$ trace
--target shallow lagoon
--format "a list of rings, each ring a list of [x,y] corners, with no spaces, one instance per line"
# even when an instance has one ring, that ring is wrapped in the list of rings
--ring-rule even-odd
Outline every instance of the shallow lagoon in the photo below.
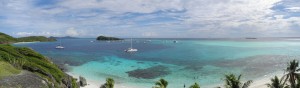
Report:
[[[297,58],[300,53],[300,40],[283,38],[266,38],[264,39],[187,39],[134,39],[133,46],[139,49],[139,51],[135,53],[127,53],[123,51],[131,45],[129,40],[113,42],[98,41],[92,42],[95,39],[61,39],[62,45],[66,48],[61,50],[55,49],[55,46],[59,44],[59,42],[41,42],[35,43],[15,44],[15,46],[26,46],[30,47],[46,56],[51,58],[56,64],[68,64],[70,68],[69,71],[77,75],[80,75],[93,80],[104,81],[107,76],[116,79],[117,85],[130,85],[139,86],[142,88],[148,88],[153,86],[155,81],[160,78],[164,78],[169,81],[169,88],[182,88],[184,84],[189,85],[195,82],[199,82],[202,87],[206,87],[217,84],[223,83],[222,78],[224,74],[229,73],[242,74],[247,79],[254,79],[266,76],[277,71],[282,71],[289,60]],[[168,72],[165,74],[161,74],[157,75],[153,78],[142,78],[148,75],[142,75],[143,77],[135,78],[139,76],[129,77],[127,72],[136,70],[138,69],[149,72],[153,71],[154,72],[159,72],[159,70],[164,70],[161,72]],[[162,66],[167,69],[147,69],[156,66]],[[179,43],[173,43],[173,40],[177,40]]]

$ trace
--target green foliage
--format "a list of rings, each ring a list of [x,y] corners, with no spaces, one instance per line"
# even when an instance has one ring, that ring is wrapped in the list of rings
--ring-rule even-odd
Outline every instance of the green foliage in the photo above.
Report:
[[[59,84],[61,83],[62,78],[66,77],[65,76],[63,72],[56,66],[58,65],[53,64],[46,58],[40,54],[36,52],[35,53],[32,49],[21,47],[16,47],[9,45],[0,45],[0,60],[3,61],[7,62],[16,67],[22,69],[30,71],[36,73],[44,75],[44,77],[48,77],[46,78],[50,80],[49,81],[55,84]],[[54,85],[56,86],[58,85]]]
[[[96,40],[123,40],[123,39],[112,37],[100,36],[96,38],[98,39]]]
[[[300,76],[297,72],[300,70],[299,66],[299,62],[295,60],[294,60],[290,62],[289,61],[287,68],[286,67],[286,72],[288,72],[287,74],[282,77],[282,81],[284,78],[283,84],[286,84],[287,80],[290,84],[290,87],[293,88],[299,88],[297,87],[299,83],[300,86],[300,82],[296,80],[300,80],[299,77]]]
[[[17,41],[20,42],[31,42],[38,41],[42,42],[49,41],[56,41],[56,39],[54,38],[49,38],[42,36],[28,36],[30,37],[25,37],[17,38]]]
[[[248,88],[252,82],[251,80],[248,81],[243,84],[240,82],[241,75],[240,74],[237,78],[234,74],[228,74],[230,75],[225,75],[225,83],[224,87],[227,88]]]
[[[76,81],[78,81],[74,78],[72,78],[72,82],[73,88],[79,88],[79,84],[78,86]]]
[[[6,62],[2,61],[0,61],[0,79],[3,77],[12,75],[20,73],[21,71],[17,69],[10,64]]]
[[[17,50],[16,52],[16,48],[10,45],[1,45],[0,49],[1,53],[5,53],[5,56],[2,56],[4,54],[0,55],[3,57],[2,58],[6,59],[10,58],[10,55],[13,57],[23,58],[25,56],[21,55]]]
[[[168,82],[165,80],[161,78],[160,80],[155,83],[156,87],[154,88],[167,88]]]
[[[49,38],[42,36],[31,36],[27,37],[15,38],[6,34],[0,32],[0,44],[8,44],[18,42],[31,42],[38,41],[42,42],[51,41],[56,41],[56,39],[54,38]]]
[[[114,88],[114,83],[115,83],[113,79],[112,78],[108,78],[106,79],[105,88]]]
[[[200,88],[200,85],[197,83],[194,84],[189,87],[190,88]]]
[[[11,36],[8,35],[0,32],[0,44],[8,44],[16,41],[16,39]]]
[[[40,59],[44,59],[45,60],[44,56],[40,54],[39,54],[33,50],[29,48],[25,47],[19,47],[21,48],[16,48],[19,53],[24,55],[27,56],[34,57]]]
[[[266,85],[270,88],[288,88],[290,87],[282,83],[281,82],[276,75],[272,80],[271,78],[271,83],[267,84]]]

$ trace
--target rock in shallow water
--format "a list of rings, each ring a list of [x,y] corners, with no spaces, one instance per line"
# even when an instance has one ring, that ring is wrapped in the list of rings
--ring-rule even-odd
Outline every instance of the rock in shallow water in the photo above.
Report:
[[[157,66],[156,66],[144,69],[138,69],[126,72],[129,76],[130,77],[141,78],[148,79],[152,79],[163,76],[167,75],[171,73],[168,67],[160,65],[159,65]]]
[[[79,79],[81,80],[79,82],[81,87],[83,87],[87,85],[86,79],[85,78],[80,76]]]

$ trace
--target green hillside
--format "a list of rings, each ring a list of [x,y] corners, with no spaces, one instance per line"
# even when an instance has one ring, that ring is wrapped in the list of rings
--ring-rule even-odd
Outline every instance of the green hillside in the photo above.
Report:
[[[33,36],[25,37],[15,38],[11,36],[0,32],[0,44],[8,44],[18,42],[33,42],[37,41],[44,42],[52,41],[56,41],[56,39],[54,38],[49,38],[42,36]]]
[[[0,61],[0,79],[3,77],[14,75],[20,73],[20,71],[21,70],[17,69],[10,64],[6,62],[2,61]]]
[[[8,35],[0,32],[0,44],[6,44],[14,42],[16,42],[16,39],[11,36]]]
[[[11,64],[14,68],[12,69],[8,69],[0,68],[1,72],[0,71],[0,76],[5,76],[13,74],[18,73],[18,70],[14,70],[14,69],[25,70],[29,71],[38,75],[44,79],[47,80],[47,84],[48,84],[50,88],[51,86],[57,88],[65,88],[69,85],[70,86],[74,86],[71,88],[76,88],[77,84],[75,83],[75,79],[74,79],[66,74],[56,65],[52,63],[52,62],[42,55],[29,48],[23,47],[16,47],[9,45],[1,45],[0,43],[0,65],[3,66],[12,68],[10,65],[4,64],[7,63]]]
[[[56,41],[55,38],[49,38],[42,36],[28,36],[30,37],[25,37],[17,38],[18,43],[19,42],[24,42],[22,41],[29,42],[38,41],[42,42],[51,41]]]

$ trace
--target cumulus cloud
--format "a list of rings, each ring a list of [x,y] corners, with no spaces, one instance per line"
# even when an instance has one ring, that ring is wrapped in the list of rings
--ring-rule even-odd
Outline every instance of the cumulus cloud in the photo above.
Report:
[[[55,35],[56,36],[62,35],[61,34],[53,32],[43,31],[45,32],[35,32],[31,31],[33,32],[13,32],[12,34],[16,35],[16,37],[20,37],[31,36],[47,36],[47,37]]]
[[[298,30],[300,19],[298,14],[300,14],[299,7],[300,2],[296,0],[214,0],[149,0],[145,1],[137,0],[75,0],[53,1],[55,3],[46,3],[46,5],[37,5],[37,1],[44,1],[42,0],[23,0],[19,1],[11,0],[0,1],[0,28],[13,29],[16,35],[32,35],[36,34],[51,35],[63,35],[89,37],[97,36],[100,34],[124,37],[128,36],[143,37],[234,37],[257,36],[267,37],[276,36],[296,36],[300,34]],[[50,33],[42,33],[46,31]],[[32,32],[39,32],[37,33],[30,33]]]
[[[67,29],[65,33],[66,35],[71,36],[78,36],[79,34],[77,30],[74,30],[76,29],[72,27],[72,28]]]

